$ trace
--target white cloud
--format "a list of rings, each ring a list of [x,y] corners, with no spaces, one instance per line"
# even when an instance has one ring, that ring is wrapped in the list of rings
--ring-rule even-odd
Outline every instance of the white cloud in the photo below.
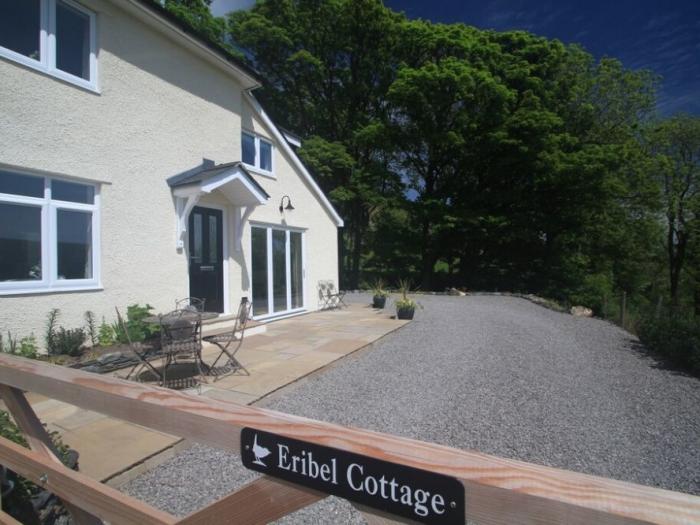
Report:
[[[255,4],[255,0],[214,0],[211,5],[211,11],[216,16],[222,16],[232,11],[251,8]]]

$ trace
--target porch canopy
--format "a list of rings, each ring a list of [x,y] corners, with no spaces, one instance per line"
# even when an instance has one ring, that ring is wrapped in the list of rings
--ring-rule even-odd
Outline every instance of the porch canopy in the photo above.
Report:
[[[167,181],[172,190],[175,201],[177,217],[177,249],[183,249],[189,214],[199,201],[202,196],[217,190],[234,206],[234,246],[237,252],[241,250],[241,240],[245,223],[254,209],[258,206],[266,203],[270,197],[255,179],[251,175],[240,161],[216,165],[210,164],[171,178]]]

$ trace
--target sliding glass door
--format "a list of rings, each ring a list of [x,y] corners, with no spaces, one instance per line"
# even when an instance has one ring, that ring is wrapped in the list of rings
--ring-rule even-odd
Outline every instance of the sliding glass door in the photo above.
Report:
[[[253,313],[256,317],[283,313],[300,309],[304,307],[303,293],[303,232],[260,226],[253,226],[251,230],[251,258]]]

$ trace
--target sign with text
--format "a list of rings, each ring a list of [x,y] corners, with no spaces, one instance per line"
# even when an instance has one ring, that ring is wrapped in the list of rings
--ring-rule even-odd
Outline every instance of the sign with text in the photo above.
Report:
[[[389,513],[425,523],[461,524],[465,522],[464,488],[458,480],[447,476],[405,466],[361,455],[245,427],[241,433],[241,455],[244,466],[253,470]]]

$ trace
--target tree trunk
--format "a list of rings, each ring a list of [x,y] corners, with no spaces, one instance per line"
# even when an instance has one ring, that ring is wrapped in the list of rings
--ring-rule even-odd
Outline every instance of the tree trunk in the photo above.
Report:
[[[431,291],[433,282],[434,256],[431,246],[430,231],[430,222],[427,218],[423,220],[422,231],[422,255],[421,260],[422,264],[421,275],[421,289],[425,291]]]

